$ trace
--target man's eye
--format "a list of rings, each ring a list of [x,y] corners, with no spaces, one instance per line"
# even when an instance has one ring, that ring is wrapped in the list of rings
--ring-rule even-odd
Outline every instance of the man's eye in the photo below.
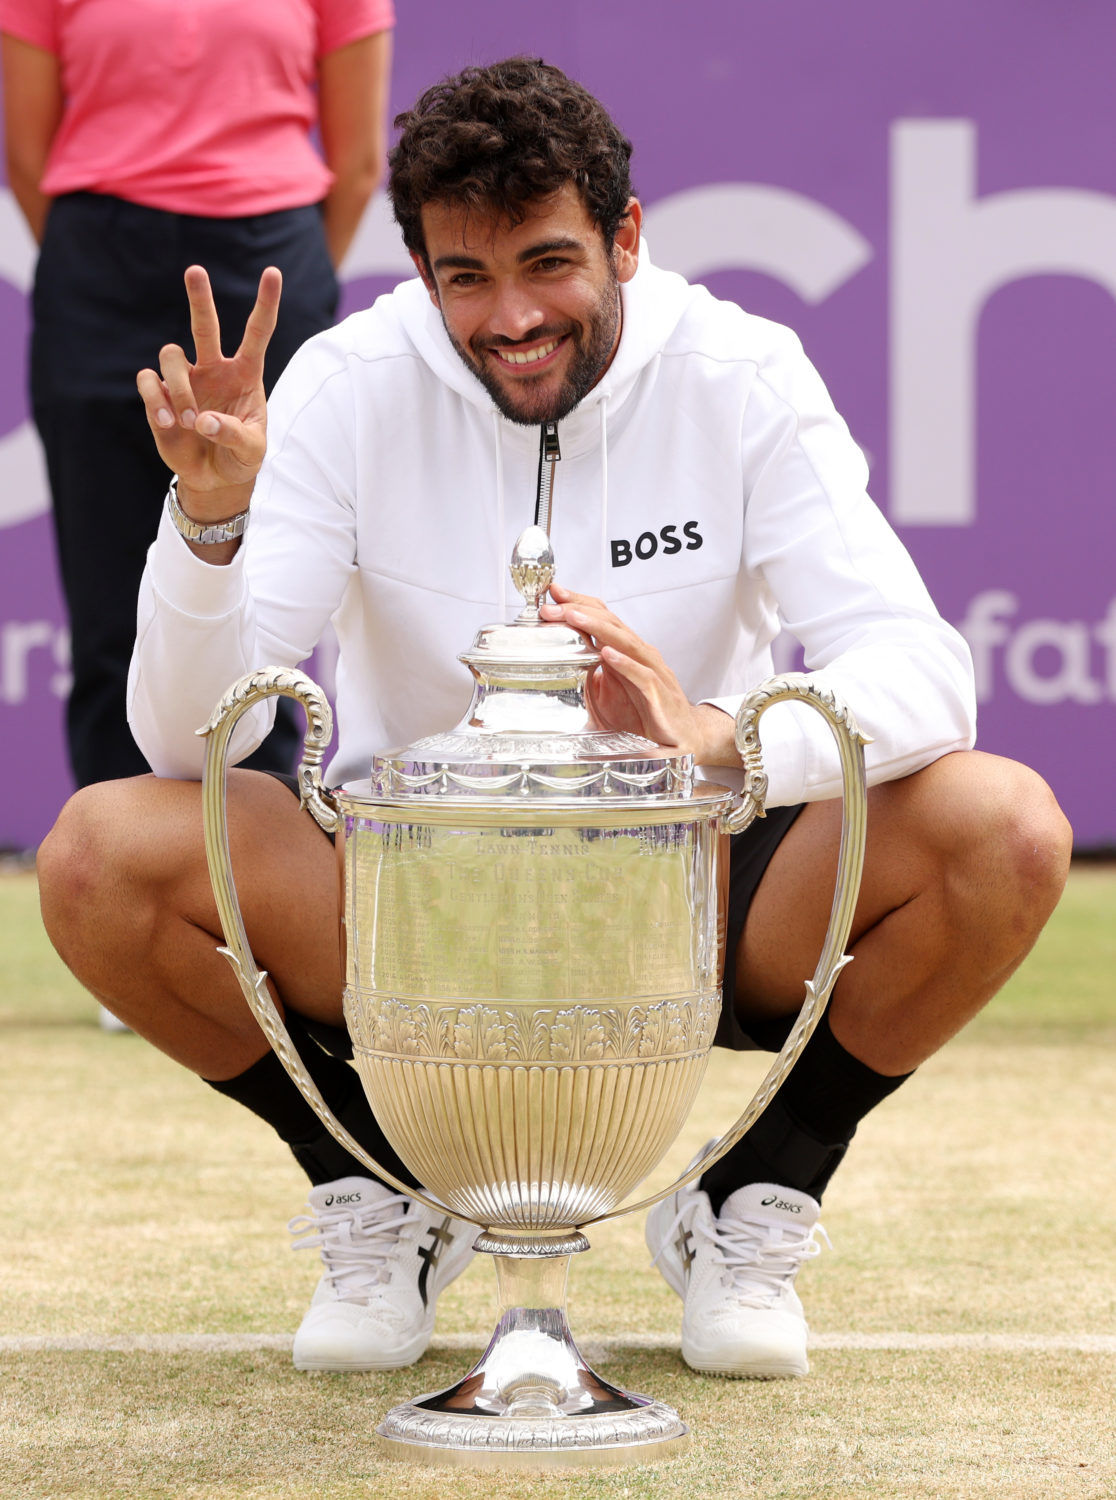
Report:
[[[555,257],[545,257],[536,263],[536,269],[544,272],[549,271],[562,269],[569,263],[562,257],[553,256]]]
[[[454,274],[450,279],[451,286],[458,287],[465,287],[477,284],[480,278],[476,273],[463,271]]]

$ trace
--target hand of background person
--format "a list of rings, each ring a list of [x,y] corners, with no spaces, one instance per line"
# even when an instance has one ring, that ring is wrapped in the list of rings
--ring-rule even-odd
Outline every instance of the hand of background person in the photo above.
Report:
[[[540,606],[543,619],[565,623],[589,636],[602,654],[601,665],[590,675],[587,701],[600,728],[639,734],[677,753],[693,753],[697,764],[739,766],[734,740],[734,720],[712,704],[692,704],[659,651],[636,635],[601,600],[552,584],[550,591],[551,601]]]
[[[192,363],[179,345],[167,344],[160,352],[160,373],[146,368],[136,379],[160,456],[179,476],[179,503],[190,518],[202,523],[224,519],[246,507],[266,449],[266,400],[263,381],[264,356],[276,321],[283,279],[275,267],[263,271],[256,300],[237,352],[229,358],[222,354],[220,328],[208,275],[202,266],[191,266],[185,274],[196,357]]]

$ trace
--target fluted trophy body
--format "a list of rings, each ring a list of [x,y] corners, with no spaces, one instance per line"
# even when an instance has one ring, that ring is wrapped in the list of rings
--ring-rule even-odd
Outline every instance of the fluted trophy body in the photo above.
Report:
[[[546,533],[531,527],[517,546],[512,573],[527,603],[515,622],[484,628],[462,658],[475,679],[470,711],[454,730],[375,757],[369,780],[326,793],[318,770],[331,729],[325,697],[302,673],[268,668],[234,684],[210,721],[204,792],[207,852],[229,958],[271,1043],[318,1116],[370,1172],[425,1203],[478,1226],[477,1248],[494,1255],[501,1316],[486,1353],[460,1383],[395,1408],[378,1428],[381,1441],[396,1458],[485,1467],[598,1467],[667,1457],[685,1445],[688,1431],[671,1407],[608,1385],[582,1361],[565,1323],[565,1281],[570,1255],[588,1247],[583,1228],[615,1213],[671,1146],[700,1088],[719,1014],[725,926],[728,833],[763,813],[764,779],[756,725],[769,704],[788,698],[811,702],[831,722],[845,768],[845,825],[830,932],[798,1022],[750,1104],[721,1142],[652,1202],[690,1180],[736,1142],[769,1101],[815,1026],[842,965],[864,850],[863,738],[844,709],[803,679],[777,679],[749,698],[736,726],[747,779],[743,798],[695,778],[691,760],[634,735],[602,731],[592,722],[585,691],[600,656],[578,632],[539,620],[538,605],[552,578],[553,559]],[[277,692],[297,697],[308,709],[308,733],[299,779],[304,804],[336,837],[342,868],[346,959],[345,1018],[366,1095],[388,1139],[424,1187],[415,1193],[382,1169],[332,1116],[299,1059],[249,949],[229,866],[223,773],[233,724],[248,705]]]

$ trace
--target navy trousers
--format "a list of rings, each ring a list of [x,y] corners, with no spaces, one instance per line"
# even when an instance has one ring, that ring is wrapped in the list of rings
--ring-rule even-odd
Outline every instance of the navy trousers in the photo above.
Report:
[[[154,445],[134,380],[141,367],[158,368],[159,349],[176,342],[193,355],[183,271],[191,264],[205,265],[213,285],[225,353],[234,353],[255,298],[259,275],[270,264],[283,270],[284,286],[276,332],[268,351],[264,378],[268,392],[299,344],[335,321],[338,291],[317,205],[226,221],[163,212],[94,193],[75,193],[55,199],[49,214],[34,284],[30,376],[32,411],[46,453],[60,572],[72,633],[73,685],[66,712],[70,762],[78,786],[149,770],[127,727],[125,709],[126,677],[136,629],[136,600],[147,551],[155,536],[170,476]],[[261,769],[290,770],[300,739],[289,702],[281,700],[275,731],[245,764]]]

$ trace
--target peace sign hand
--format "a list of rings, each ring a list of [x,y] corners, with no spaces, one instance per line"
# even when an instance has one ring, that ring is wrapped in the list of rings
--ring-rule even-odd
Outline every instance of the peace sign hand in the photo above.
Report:
[[[168,343],[160,352],[160,373],[145,368],[136,379],[159,454],[179,476],[179,500],[192,519],[202,523],[221,520],[246,507],[266,449],[266,401],[263,383],[264,355],[276,322],[282,283],[281,273],[274,267],[265,270],[239,348],[231,358],[222,355],[219,323],[208,275],[202,266],[192,266],[184,273],[197,359],[191,364],[180,346]]]

